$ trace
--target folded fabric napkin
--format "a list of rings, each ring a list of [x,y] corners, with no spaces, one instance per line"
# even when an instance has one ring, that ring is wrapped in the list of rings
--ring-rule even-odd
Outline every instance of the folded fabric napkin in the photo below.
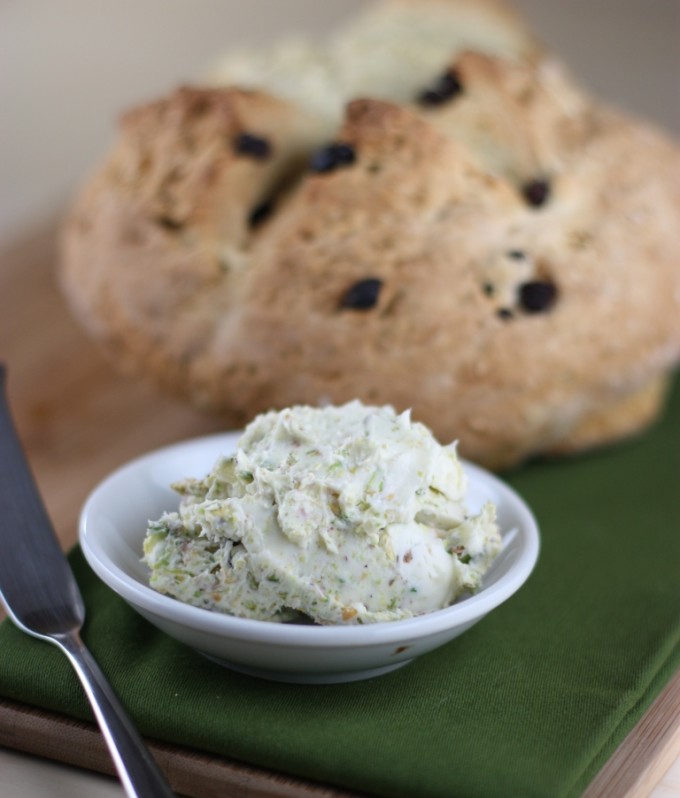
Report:
[[[505,477],[533,507],[542,532],[542,553],[533,576],[515,596],[457,640],[388,675],[367,681],[331,686],[287,685],[260,680],[225,670],[155,630],[95,577],[76,548],[70,557],[86,602],[88,617],[83,636],[144,735],[381,796],[456,798],[527,796],[578,796],[680,665],[680,385],[676,385],[666,417],[641,439],[572,460],[534,463]],[[79,718],[91,717],[79,685],[62,655],[49,645],[26,637],[6,621],[0,628],[0,695]]]

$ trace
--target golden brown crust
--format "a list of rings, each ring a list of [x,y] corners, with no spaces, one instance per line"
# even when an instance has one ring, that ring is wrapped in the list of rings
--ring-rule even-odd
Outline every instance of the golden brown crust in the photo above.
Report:
[[[661,403],[660,383],[680,357],[680,155],[662,135],[591,102],[547,57],[511,62],[470,51],[450,65],[463,89],[451,102],[407,107],[370,99],[352,101],[337,139],[353,151],[356,160],[323,172],[299,172],[317,134],[313,122],[292,105],[268,95],[234,90],[183,90],[125,117],[119,147],[78,201],[64,236],[63,285],[78,316],[125,362],[237,425],[269,407],[354,399],[411,408],[442,440],[459,439],[462,454],[494,468],[508,467],[535,453],[575,451],[631,434],[652,419]],[[234,139],[242,133],[258,134],[272,146],[266,159],[234,151]],[[247,222],[259,202],[274,197],[277,209],[263,224]],[[352,291],[371,280],[375,304],[360,308]]]
[[[76,314],[90,331],[110,348],[117,358],[133,368],[148,369],[163,384],[184,394],[193,392],[182,387],[192,360],[208,345],[222,316],[234,304],[239,282],[231,276],[246,268],[251,237],[248,216],[275,191],[284,192],[286,183],[300,169],[315,138],[314,122],[287,104],[257,92],[181,88],[167,98],[124,115],[119,145],[79,196],[63,235],[63,266],[60,277]],[[267,159],[237,154],[234,144],[243,132],[266,139],[271,151]]]
[[[661,411],[669,388],[669,380],[666,376],[655,378],[642,387],[610,404],[595,408],[591,414],[583,417],[579,425],[571,429],[568,435],[557,443],[547,454],[554,455],[574,454],[589,448],[616,441],[636,434],[653,422]]]

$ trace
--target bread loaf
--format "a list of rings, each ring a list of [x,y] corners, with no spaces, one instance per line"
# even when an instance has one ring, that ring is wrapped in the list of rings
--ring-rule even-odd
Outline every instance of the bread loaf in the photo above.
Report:
[[[181,89],[123,116],[119,141],[78,197],[64,231],[60,279],[74,312],[121,366],[146,374],[166,388],[219,415],[227,426],[242,425],[260,411],[292,405],[350,401],[408,407],[444,441],[459,439],[462,455],[499,470],[536,454],[581,451],[640,431],[659,413],[668,376],[680,357],[680,153],[665,135],[590,98],[512,13],[498,3],[462,0],[389,0],[377,5],[327,46],[286,45],[268,56],[242,52],[220,62],[203,86]]]

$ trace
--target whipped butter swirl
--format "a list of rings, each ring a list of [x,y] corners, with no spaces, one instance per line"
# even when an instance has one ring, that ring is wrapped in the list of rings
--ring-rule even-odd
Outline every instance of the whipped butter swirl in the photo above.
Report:
[[[179,509],[149,523],[144,549],[151,587],[189,604],[238,616],[269,621],[311,620],[320,624],[367,623],[402,619],[451,605],[463,592],[476,590],[501,546],[494,505],[487,503],[477,515],[469,514],[465,506],[466,478],[453,445],[441,446],[426,427],[411,420],[409,412],[398,414],[390,407],[367,407],[356,401],[335,408],[295,407],[258,416],[246,429],[233,456],[221,457],[204,479],[187,479],[172,486],[181,496]]]

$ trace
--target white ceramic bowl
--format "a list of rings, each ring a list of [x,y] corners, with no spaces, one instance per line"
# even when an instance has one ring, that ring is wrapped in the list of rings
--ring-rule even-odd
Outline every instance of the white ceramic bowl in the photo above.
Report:
[[[307,683],[328,683],[359,680],[388,672],[460,635],[519,589],[533,569],[539,552],[539,536],[534,518],[522,499],[502,481],[480,468],[463,462],[469,481],[468,508],[475,512],[487,499],[496,503],[503,540],[502,551],[485,577],[483,587],[476,594],[461,599],[451,607],[405,620],[358,626],[326,626],[282,624],[238,618],[186,605],[148,587],[148,570],[141,560],[147,521],[177,506],[178,498],[168,485],[187,476],[200,476],[207,473],[220,455],[234,452],[240,433],[228,433],[191,440],[152,452],[118,469],[93,491],[83,509],[80,522],[80,544],[88,562],[99,577],[150,622],[169,635],[233,669],[269,679]]]

